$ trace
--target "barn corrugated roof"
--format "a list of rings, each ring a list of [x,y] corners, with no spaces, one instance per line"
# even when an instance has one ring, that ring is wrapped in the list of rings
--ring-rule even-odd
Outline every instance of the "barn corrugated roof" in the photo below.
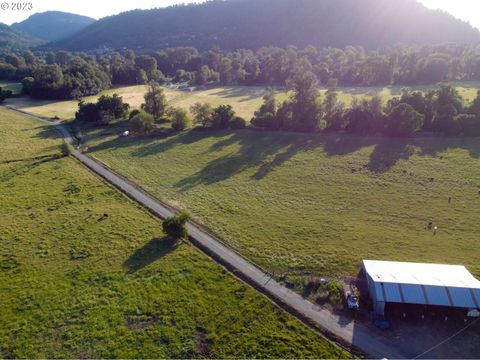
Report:
[[[380,261],[364,260],[363,262],[366,273],[370,276],[374,283],[376,296],[378,301],[419,304],[449,306],[469,308],[480,308],[480,282],[464,266],[418,263]]]

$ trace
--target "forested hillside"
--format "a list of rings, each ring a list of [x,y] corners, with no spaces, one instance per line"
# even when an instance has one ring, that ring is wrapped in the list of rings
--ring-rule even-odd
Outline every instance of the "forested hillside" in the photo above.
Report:
[[[14,23],[11,27],[46,41],[54,41],[71,35],[91,24],[96,20],[89,17],[68,13],[56,11],[49,11],[47,12],[34,14],[27,19],[19,23]]]
[[[402,43],[415,44],[432,44],[449,42],[462,43],[480,43],[480,32],[466,23],[456,19],[447,13],[430,10],[414,0],[228,0],[226,1],[210,1],[202,4],[177,6],[143,11],[136,10],[105,18],[89,26],[82,31],[53,45],[56,49],[89,50],[101,48],[115,48],[153,49],[176,46],[192,46],[202,49],[209,49],[215,46],[228,50],[243,48],[256,49],[265,46],[282,46],[293,45],[299,47],[311,45],[318,47],[358,45],[371,49]]]
[[[0,49],[5,50],[18,50],[42,44],[42,40],[33,37],[20,31],[14,29],[0,22]]]

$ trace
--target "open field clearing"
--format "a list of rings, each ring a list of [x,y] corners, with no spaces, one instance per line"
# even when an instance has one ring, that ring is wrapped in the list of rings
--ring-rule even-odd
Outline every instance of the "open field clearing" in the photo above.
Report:
[[[265,88],[261,87],[221,87],[198,91],[187,91],[164,88],[167,98],[171,105],[182,107],[188,110],[196,102],[207,102],[212,104],[212,106],[218,106],[224,104],[231,104],[239,115],[249,120],[253,117],[254,112],[259,108],[262,103],[262,98],[265,92]],[[78,108],[78,101],[63,101],[37,100],[25,97],[25,98],[8,99],[5,103],[17,109],[48,118],[56,116],[66,120],[73,119]],[[133,108],[139,108],[144,101],[144,96],[147,90],[146,86],[140,85],[117,88],[109,90],[102,93],[111,95],[115,93],[123,97],[124,101],[129,104]],[[96,101],[99,96],[88,97],[83,100],[88,101]],[[279,93],[278,98],[280,100],[286,99],[286,93]]]
[[[0,87],[4,90],[10,90],[14,93],[12,94],[20,94],[22,90],[22,84],[17,82],[0,81]]]
[[[331,343],[323,339],[231,275],[188,244],[172,244],[161,234],[161,224],[121,194],[101,181],[73,159],[58,157],[61,140],[52,129],[5,110],[0,110],[0,135],[2,139],[2,151],[0,155],[0,290],[0,358],[194,358],[257,357],[330,358],[349,356]]]
[[[407,141],[373,137],[359,137],[342,134],[304,134],[245,130],[237,132],[218,131],[214,132],[192,131],[165,138],[119,138],[110,134],[121,131],[109,128],[86,132],[90,153],[116,170],[134,180],[161,199],[190,212],[224,239],[228,244],[259,264],[279,274],[285,272],[293,278],[310,274],[322,276],[346,274],[356,276],[361,259],[375,259],[465,264],[475,275],[480,276],[480,267],[478,261],[480,224],[478,220],[480,215],[480,141],[476,138],[414,138]],[[439,229],[436,235],[425,229],[430,218]]]
[[[238,86],[234,87],[218,87],[195,91],[177,90],[164,87],[169,104],[189,110],[195,102],[208,103],[215,107],[224,104],[232,105],[237,114],[249,121],[262,104],[262,98],[265,93],[265,87],[247,87]],[[37,100],[26,97],[22,98],[8,99],[5,103],[10,106],[43,117],[50,118],[57,116],[65,120],[73,119],[78,108],[78,101],[55,101]],[[352,87],[340,88],[339,99],[349,105],[354,97],[370,97],[378,93],[385,102],[395,96],[400,95],[402,87],[397,86],[393,87]],[[146,91],[146,86],[140,85],[116,88],[101,93],[110,95],[117,93],[133,108],[139,108],[144,101],[143,97]],[[480,84],[473,82],[459,84],[458,89],[467,102],[472,101],[475,97]],[[417,86],[410,89],[421,91],[426,91],[433,86]],[[279,91],[277,98],[281,102],[287,98],[287,93]],[[87,102],[96,100],[99,96],[84,98]],[[325,90],[320,90],[323,95]]]

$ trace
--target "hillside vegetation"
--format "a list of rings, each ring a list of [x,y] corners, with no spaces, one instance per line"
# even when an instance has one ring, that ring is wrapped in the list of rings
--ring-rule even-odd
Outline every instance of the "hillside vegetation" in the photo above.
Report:
[[[16,51],[40,45],[45,42],[44,41],[15,29],[12,28],[0,22],[0,48],[6,51]]]
[[[311,45],[322,47],[343,47],[349,45],[359,45],[369,48],[377,48],[401,43],[416,44],[433,44],[450,42],[463,43],[478,43],[480,39],[480,32],[467,23],[461,21],[446,13],[427,9],[415,0],[261,0],[231,0],[227,1],[212,1],[194,5],[182,5],[150,10],[136,10],[102,19],[76,34],[53,45],[56,49],[83,50],[90,50],[103,47],[152,49],[175,46],[192,46],[205,49],[209,49],[216,45],[223,49],[255,49],[265,46],[283,46],[292,45],[300,47]]]
[[[6,110],[0,110],[0,134],[2,141],[0,156],[0,258],[0,358],[7,358],[266,358],[344,358],[350,356],[304,326],[189,245],[171,243],[161,232],[161,223],[70,158],[59,158],[60,136],[50,128]]]
[[[91,130],[86,136],[90,153],[116,170],[134,180],[160,198],[180,208],[187,210],[225,240],[228,244],[259,264],[280,273],[285,272],[292,276],[314,274],[322,275],[357,274],[361,259],[437,262],[466,265],[476,276],[480,275],[477,255],[479,251],[478,234],[480,230],[478,211],[480,204],[480,144],[477,138],[427,138],[397,139],[341,134],[304,134],[281,132],[236,131],[191,131],[168,137],[120,138],[109,134],[116,131],[111,128]],[[436,236],[425,228],[430,218],[439,229]]]
[[[57,11],[48,11],[41,13],[37,13],[31,16],[27,19],[21,22],[12,24],[12,28],[41,39],[45,41],[55,41],[70,36],[96,21],[95,19],[85,16]]]

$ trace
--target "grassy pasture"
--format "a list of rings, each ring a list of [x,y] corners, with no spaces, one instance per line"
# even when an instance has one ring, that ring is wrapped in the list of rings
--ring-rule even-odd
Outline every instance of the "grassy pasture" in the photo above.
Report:
[[[209,102],[214,106],[218,106],[224,104],[231,104],[239,115],[249,120],[260,106],[262,102],[262,98],[265,92],[265,88],[259,87],[222,87],[205,90],[191,92],[164,88],[167,98],[171,105],[182,107],[189,111],[190,106],[196,102]],[[78,107],[78,101],[59,101],[37,100],[25,97],[23,98],[7,99],[6,104],[15,108],[40,116],[50,118],[57,116],[65,120],[73,119]],[[124,87],[108,90],[102,93],[111,95],[116,93],[123,97],[124,101],[131,105],[132,108],[139,108],[144,100],[144,95],[147,90],[147,86],[140,85]],[[85,98],[85,101],[95,101],[100,95]],[[287,94],[281,93],[278,96],[279,100],[285,99]]]
[[[185,209],[223,238],[228,244],[259,264],[278,273],[287,272],[293,277],[314,274],[322,276],[345,274],[356,276],[361,259],[375,259],[465,264],[475,275],[480,276],[478,235],[480,231],[480,140],[476,138],[415,138],[408,140],[397,140],[374,137],[360,137],[343,134],[307,134],[264,132],[247,130],[236,132],[221,131],[215,132],[192,131],[165,138],[118,138],[107,134],[111,129],[86,132],[91,154],[123,174],[136,181],[158,197],[180,208]],[[439,230],[436,236],[425,228],[430,217]]]
[[[165,87],[165,92],[170,104],[189,110],[190,106],[197,102],[207,102],[215,106],[226,104],[232,105],[238,115],[248,120],[252,118],[254,113],[262,103],[262,98],[265,93],[265,87],[251,87],[234,86],[230,87],[219,87],[196,91],[185,91],[172,89]],[[15,108],[40,116],[50,118],[57,116],[64,120],[73,119],[78,107],[78,101],[53,101],[37,100],[25,97],[6,100],[6,104]],[[339,99],[349,105],[354,97],[370,97],[378,93],[385,102],[400,94],[402,87],[397,86],[393,87],[350,87],[340,88]],[[145,85],[114,88],[101,93],[110,95],[117,93],[133,108],[139,108],[143,101],[143,97],[147,89]],[[475,97],[480,84],[473,82],[458,84],[458,88],[460,92],[468,102],[472,101]],[[279,92],[276,97],[281,102],[289,96],[284,92]],[[417,86],[410,89],[414,90],[425,91],[433,86]],[[95,101],[100,95],[85,98],[85,101]],[[326,90],[322,89],[321,92],[323,96]]]
[[[17,82],[1,81],[0,82],[0,87],[4,90],[10,90],[14,93],[12,94],[20,94],[22,90],[22,84]]]
[[[52,129],[0,108],[0,133],[2,148],[0,155],[0,279],[0,358],[226,358],[332,358],[349,356],[331,343],[323,339],[231,275],[188,244],[175,245],[165,240],[158,221],[70,158],[57,158],[61,141]]]

